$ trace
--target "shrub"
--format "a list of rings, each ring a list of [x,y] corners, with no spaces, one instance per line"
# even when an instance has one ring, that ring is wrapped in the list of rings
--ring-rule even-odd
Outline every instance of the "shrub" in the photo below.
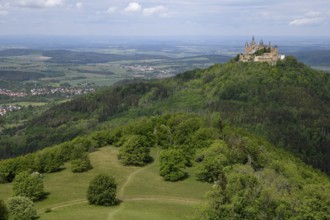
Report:
[[[110,176],[102,174],[101,174],[97,176],[90,182],[90,183],[87,194],[87,198],[90,204],[100,205],[107,206],[115,205],[116,201],[116,196],[117,184],[114,178]]]
[[[18,197],[13,197],[9,199],[8,204],[9,211],[12,216],[13,214],[14,219],[17,220],[29,220],[36,219],[37,217],[37,213],[34,207],[34,203],[28,198],[27,197],[17,196]]]

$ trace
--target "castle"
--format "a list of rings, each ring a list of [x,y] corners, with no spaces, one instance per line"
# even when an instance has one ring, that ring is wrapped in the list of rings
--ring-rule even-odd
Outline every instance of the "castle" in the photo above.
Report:
[[[253,36],[251,43],[246,42],[244,54],[240,54],[239,57],[239,61],[244,62],[267,62],[272,65],[277,64],[275,63],[279,60],[283,60],[285,57],[285,55],[280,55],[277,46],[272,47],[270,42],[269,45],[265,45],[261,39],[260,44],[256,44],[255,39]]]

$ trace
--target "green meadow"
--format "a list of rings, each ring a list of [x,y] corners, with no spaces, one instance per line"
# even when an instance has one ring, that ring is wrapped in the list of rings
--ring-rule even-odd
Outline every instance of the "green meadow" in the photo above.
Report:
[[[65,219],[77,219],[81,220],[88,219],[112,219],[116,220],[135,219],[147,220],[150,219],[193,219],[200,206],[205,200],[205,193],[211,189],[211,185],[209,184],[196,181],[193,174],[194,172],[193,167],[188,170],[190,177],[183,181],[175,182],[166,182],[159,176],[158,169],[158,163],[159,149],[153,148],[151,152],[154,162],[144,167],[123,166],[117,159],[118,153],[118,148],[110,146],[101,148],[89,155],[93,169],[85,173],[75,174],[70,171],[70,164],[65,164],[65,169],[57,173],[45,174],[44,179],[45,192],[48,194],[45,200],[35,203],[40,219],[50,220]],[[114,176],[118,184],[117,193],[117,197],[120,201],[118,205],[110,207],[105,207],[89,205],[86,199],[86,194],[89,183],[93,177],[101,173],[108,174]],[[0,187],[0,195],[5,200],[12,196],[12,184],[2,184]]]

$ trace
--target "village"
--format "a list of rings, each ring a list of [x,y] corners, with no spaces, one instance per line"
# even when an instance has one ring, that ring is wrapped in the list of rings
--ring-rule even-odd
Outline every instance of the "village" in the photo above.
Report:
[[[32,96],[36,96],[54,94],[61,94],[67,96],[77,95],[81,95],[93,92],[95,92],[95,89],[93,88],[72,88],[64,87],[60,87],[58,88],[45,88],[31,89],[30,91]]]
[[[12,97],[24,97],[28,95],[27,93],[23,92],[16,92],[9,90],[5,89],[1,89],[0,87],[0,95],[2,95]]]
[[[50,95],[55,97],[55,96],[59,95],[66,98],[71,98],[72,96],[76,96],[95,92],[95,89],[90,87],[75,87],[71,88],[67,87],[61,87],[57,88],[49,87],[44,87],[40,88],[30,89],[31,90],[27,92],[19,91],[13,91],[6,89],[0,88],[0,96],[6,96],[14,99],[19,98],[23,98],[31,96],[46,96]],[[22,106],[18,105],[4,104],[0,106],[0,116],[3,116],[10,112],[16,111],[22,109]]]
[[[44,95],[54,94],[73,95],[81,95],[93,92],[95,92],[95,89],[93,88],[83,88],[79,87],[71,88],[65,87],[53,88],[49,87],[46,87],[42,88],[31,89],[30,92],[31,93],[21,92],[17,92],[6,89],[1,89],[0,87],[0,95],[12,97],[25,97],[29,95],[35,96]]]
[[[139,65],[132,65],[128,66],[125,66],[126,69],[131,72],[138,73],[144,73],[142,74],[151,73],[157,73],[159,77],[157,78],[164,78],[164,76],[166,76],[168,77],[173,75],[173,71],[166,69],[166,70],[161,67],[157,66]]]
[[[20,110],[22,107],[19,105],[2,105],[4,106],[0,106],[0,116],[4,116],[5,115],[9,112],[16,111],[16,110]]]

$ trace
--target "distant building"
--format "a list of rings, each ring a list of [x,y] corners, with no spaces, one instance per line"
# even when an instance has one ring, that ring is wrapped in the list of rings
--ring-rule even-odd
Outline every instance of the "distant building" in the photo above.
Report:
[[[269,45],[265,45],[261,39],[260,44],[256,44],[255,39],[253,36],[251,43],[246,42],[245,47],[244,54],[240,54],[239,59],[239,61],[244,62],[267,62],[272,65],[276,64],[277,61],[285,59],[285,55],[280,55],[279,53],[277,45],[273,47],[269,41]]]

